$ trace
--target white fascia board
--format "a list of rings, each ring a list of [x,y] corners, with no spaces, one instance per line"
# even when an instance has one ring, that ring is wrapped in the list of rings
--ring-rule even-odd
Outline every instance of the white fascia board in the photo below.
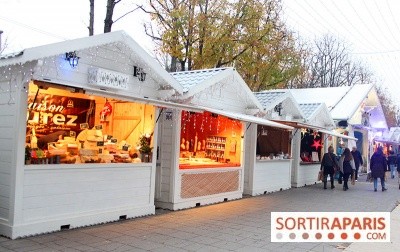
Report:
[[[138,102],[146,104],[150,104],[156,106],[164,108],[167,108],[183,110],[195,112],[202,112],[205,110],[204,109],[197,106],[184,104],[176,103],[160,100],[148,98],[146,97],[132,96],[116,93],[111,93],[106,91],[89,88],[85,87],[86,94],[91,95],[107,97],[121,100],[134,102]]]
[[[254,116],[238,113],[222,110],[215,109],[206,107],[198,107],[204,110],[212,113],[217,114],[230,118],[246,122],[260,124],[258,125],[263,125],[273,127],[280,128],[288,130],[293,130],[294,128],[290,126],[272,121]]]
[[[354,137],[349,136],[342,134],[336,132],[332,130],[318,129],[318,131],[323,133],[338,137],[345,138],[343,139],[348,139],[357,141],[358,139]]]

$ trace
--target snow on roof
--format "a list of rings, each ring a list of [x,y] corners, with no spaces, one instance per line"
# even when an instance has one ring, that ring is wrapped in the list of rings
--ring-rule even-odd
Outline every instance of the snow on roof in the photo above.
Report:
[[[189,91],[191,88],[203,82],[208,79],[209,79],[225,70],[230,69],[228,68],[216,68],[212,69],[206,69],[202,70],[186,71],[176,72],[170,73],[183,87],[185,92]]]
[[[243,79],[234,68],[230,67],[220,68],[197,70],[170,73],[180,84],[184,89],[184,93],[183,97],[187,98],[195,96],[203,91],[212,87],[221,82],[226,82],[227,86],[226,87],[232,92],[235,90],[237,90],[235,95],[243,97],[247,104],[243,104],[250,108],[257,108],[262,109],[261,105]]]
[[[148,75],[153,77],[161,85],[169,85],[179,93],[183,93],[183,87],[173,78],[166,72],[164,68],[128,35],[123,31],[117,31],[113,32],[86,37],[70,40],[26,49],[19,53],[0,58],[0,67],[10,66],[20,64],[24,64],[30,62],[66,54],[67,52],[76,51],[81,58],[90,54],[90,50],[95,50],[100,51],[105,54],[110,53],[104,57],[112,56],[114,51],[129,49],[125,52],[128,56],[125,63],[129,65],[130,64],[132,69],[126,70],[133,72],[132,61],[139,62],[141,67],[145,70]]]
[[[374,86],[373,84],[356,84],[358,85],[337,87],[318,88],[290,89],[290,91],[295,98],[298,103],[325,103],[330,112],[333,119],[336,120],[347,120],[351,118],[368,95],[368,94]]]
[[[329,110],[340,100],[340,98],[344,96],[347,91],[350,87],[346,86],[341,87],[323,88],[314,88],[294,89],[290,89],[290,91],[298,103],[325,103]]]
[[[312,117],[320,108],[322,104],[323,103],[308,103],[306,104],[302,103],[304,104],[299,104],[299,106],[305,116],[306,119],[308,119]]]
[[[374,84],[364,84],[362,85],[353,85],[348,91],[342,99],[338,101],[338,103],[331,110],[332,118],[339,120],[346,120],[350,119],[361,105],[370,92],[374,88]]]
[[[334,128],[335,124],[330,114],[328,109],[324,103],[300,103],[299,106],[305,116],[307,123],[314,125],[320,126],[326,128]]]
[[[294,98],[288,90],[265,90],[267,91],[258,92],[254,92],[254,94],[258,100],[259,100],[263,107],[265,111],[268,111],[275,108],[275,106],[279,104],[280,103],[285,103],[284,105],[285,109],[289,109],[288,114],[292,114],[290,115],[295,116],[298,118],[305,118],[305,116],[300,108]]]
[[[285,91],[272,91],[255,92],[254,94],[263,106],[265,108],[270,106],[270,104],[275,104],[278,100],[279,102],[283,100],[282,98],[286,98],[287,96],[287,92]]]

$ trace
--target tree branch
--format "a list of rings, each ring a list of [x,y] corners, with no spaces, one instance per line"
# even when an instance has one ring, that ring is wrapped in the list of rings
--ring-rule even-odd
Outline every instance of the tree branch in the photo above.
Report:
[[[129,14],[141,8],[139,7],[141,6],[137,6],[136,8],[132,10],[127,12],[112,22],[115,23],[116,23],[116,22],[124,17]]]

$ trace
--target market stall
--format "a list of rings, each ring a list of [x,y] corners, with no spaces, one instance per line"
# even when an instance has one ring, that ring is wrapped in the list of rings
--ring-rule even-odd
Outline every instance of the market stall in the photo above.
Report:
[[[293,128],[289,126],[284,127],[280,126],[264,125],[251,125],[247,130],[248,137],[246,143],[246,147],[244,193],[253,196],[291,188],[292,152],[292,132]],[[302,113],[290,93],[286,91],[279,91],[270,90],[253,93],[263,106],[263,117],[272,120],[279,120],[279,122],[285,122],[295,120],[301,120],[303,117]]]
[[[323,130],[329,128],[333,128],[335,125],[329,113],[328,109],[324,103],[302,103],[304,104],[298,104],[304,115],[305,122],[290,122],[284,123],[295,127],[292,138],[292,155],[293,159],[292,166],[292,187],[299,187],[308,185],[318,183],[316,173],[317,175],[321,165],[320,164],[323,154],[327,151],[329,136],[322,133],[318,130]]]
[[[175,101],[179,100],[197,106],[201,111],[176,110],[166,111],[160,122],[160,136],[158,146],[161,146],[156,175],[156,206],[176,210],[241,198],[243,194],[245,160],[247,151],[244,145],[247,140],[247,131],[250,124],[269,124],[280,125],[252,115],[263,109],[239,74],[232,68],[219,68],[173,73],[172,76],[178,80],[184,88],[183,95],[170,98]]]
[[[160,172],[160,190],[156,190],[157,206],[174,210],[225,201],[242,197],[245,180],[244,176],[245,158],[249,158],[245,154],[248,150],[244,144],[251,141],[249,133],[253,125],[267,125],[275,128],[292,129],[291,127],[253,116],[203,107],[198,107],[205,110],[203,112],[175,111],[168,111],[160,130],[173,133],[179,136],[174,142],[169,149],[161,150],[161,159],[164,164],[175,164],[176,168],[167,170],[167,166],[161,167]],[[174,198],[174,202],[161,201],[161,199]],[[174,159],[174,149],[180,156]],[[166,157],[173,157],[170,161],[166,162]],[[180,120],[174,120],[175,115]],[[171,129],[178,128],[179,132]],[[171,186],[171,182],[174,190],[170,190]],[[167,135],[163,134],[164,140]]]
[[[123,32],[115,32],[28,49],[0,60],[0,118],[2,130],[0,137],[2,143],[0,167],[1,176],[0,189],[0,234],[14,239],[19,237],[154,214],[155,156],[153,152],[157,138],[157,118],[160,112],[160,106],[174,106],[169,102],[159,100],[159,89],[168,88],[179,94],[183,88],[172,78],[134,41]]]
[[[344,146],[343,139],[348,140],[356,141],[357,139],[351,136],[339,133],[334,130],[329,130],[319,126],[300,123],[291,125],[296,128],[293,137],[293,152],[297,154],[294,157],[294,161],[297,165],[297,169],[293,169],[292,184],[293,187],[299,187],[319,183],[315,174],[318,174],[321,167],[322,158],[324,153],[326,153],[329,146],[334,146],[334,143],[339,142]],[[304,104],[300,105],[304,107]]]

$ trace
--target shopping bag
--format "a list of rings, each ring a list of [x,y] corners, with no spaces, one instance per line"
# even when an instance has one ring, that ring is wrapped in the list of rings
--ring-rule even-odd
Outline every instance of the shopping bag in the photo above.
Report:
[[[322,170],[320,170],[318,174],[317,182],[318,181],[323,181],[323,179],[324,175]]]
[[[355,185],[355,173],[353,172],[351,176],[351,184],[354,185]]]

